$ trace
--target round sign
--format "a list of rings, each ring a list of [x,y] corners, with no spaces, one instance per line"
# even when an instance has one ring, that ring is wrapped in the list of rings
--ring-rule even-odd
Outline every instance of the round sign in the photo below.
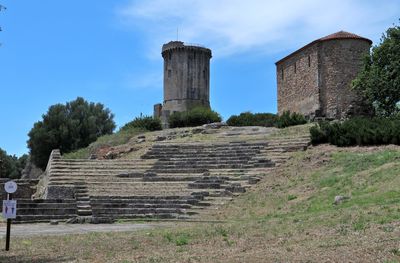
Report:
[[[7,193],[14,193],[17,189],[17,184],[13,181],[9,181],[5,183],[4,188]]]

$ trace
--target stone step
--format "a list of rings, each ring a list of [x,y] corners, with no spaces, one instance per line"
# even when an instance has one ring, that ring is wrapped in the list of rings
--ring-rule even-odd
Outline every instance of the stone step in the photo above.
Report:
[[[48,222],[52,220],[66,220],[70,218],[73,218],[77,216],[77,214],[72,214],[54,215],[18,215],[17,213],[16,219],[12,221],[15,222],[22,221],[27,222],[44,221]]]
[[[77,212],[78,216],[91,216],[93,214],[93,210],[91,209],[79,209]]]
[[[144,161],[141,159],[134,160],[130,159],[124,159],[124,161],[116,161],[119,159],[114,159],[114,161],[106,160],[90,160],[82,159],[66,160],[62,159],[60,160],[56,160],[52,162],[52,164],[57,165],[74,165],[79,166],[81,165],[86,166],[84,165],[96,167],[107,166],[123,166],[142,165],[146,165],[151,164],[151,161]]]
[[[180,196],[181,195],[167,196],[162,196],[164,197],[156,196],[137,196],[134,195],[130,196],[91,196],[91,202],[112,200],[113,202],[117,200],[132,202],[133,200],[142,201],[152,202],[161,201],[161,202],[166,201],[174,201],[181,200],[185,201],[189,199],[191,199],[196,198],[190,195]]]
[[[245,142],[241,143],[225,143],[219,144],[216,142],[215,144],[199,143],[184,143],[178,144],[168,143],[164,143],[156,144],[152,145],[152,149],[178,149],[195,150],[204,149],[219,150],[221,151],[227,149],[231,150],[232,149],[253,148],[262,147],[269,144],[267,143],[269,142],[249,143]]]
[[[17,205],[22,204],[44,204],[42,203],[49,204],[61,204],[70,203],[74,203],[77,201],[74,199],[33,199],[35,200],[27,199],[16,199],[18,200]]]
[[[73,214],[77,212],[76,206],[75,208],[46,208],[40,207],[42,208],[17,208],[17,216],[18,214],[23,215],[56,215]]]
[[[59,208],[68,209],[72,209],[76,208],[76,203],[68,203],[64,204],[58,203],[20,203],[18,200],[17,203],[17,209],[54,209]]]
[[[149,219],[174,219],[179,218],[180,214],[170,213],[165,213],[151,214],[153,213],[147,214],[103,214],[99,213],[101,214],[94,214],[95,217],[103,217],[110,218],[114,220],[121,219],[144,219],[142,220]]]
[[[269,147],[265,147],[256,151],[236,152],[226,152],[228,153],[221,152],[217,152],[213,151],[209,152],[190,152],[168,151],[162,151],[164,152],[159,151],[155,152],[156,151],[151,151],[142,156],[142,158],[147,157],[145,158],[150,159],[160,157],[172,157],[176,158],[185,157],[193,157],[197,156],[200,158],[214,157],[219,158],[236,158],[256,155],[257,154],[261,151]],[[278,147],[281,148],[285,148],[283,147]],[[274,147],[270,147],[268,148],[272,148]]]
[[[131,203],[97,203],[99,204],[94,204],[92,205],[92,209],[96,210],[101,209],[126,209],[147,208],[160,208],[179,209],[187,209],[192,207],[192,205],[190,204],[171,203],[169,204],[158,204],[138,203],[133,204]]]
[[[49,173],[50,175],[54,175],[54,176],[67,174],[76,175],[86,175],[90,176],[92,175],[107,176],[111,176],[117,174],[127,173],[134,172],[142,173],[149,169],[153,166],[150,166],[145,169],[133,169],[113,170],[109,170],[105,169],[101,170],[80,170],[72,169],[54,170],[50,170]]]
[[[114,170],[126,170],[133,169],[138,168],[136,169],[145,168],[151,166],[153,162],[155,161],[153,160],[147,160],[148,163],[149,162],[151,161],[152,163],[146,164],[147,163],[129,165],[112,165],[106,164],[93,166],[89,164],[77,164],[79,163],[74,164],[70,164],[66,163],[64,164],[60,163],[58,164],[54,164],[49,168],[53,170],[58,169],[63,169],[67,168],[72,169],[82,169],[101,170],[105,169]],[[143,162],[146,162],[146,160],[143,160]]]
[[[181,210],[183,209],[173,208],[116,208],[98,209],[95,207],[92,208],[93,214],[94,216],[100,215],[105,216],[103,215],[130,214],[168,214],[166,213],[175,214],[180,214],[185,213]]]

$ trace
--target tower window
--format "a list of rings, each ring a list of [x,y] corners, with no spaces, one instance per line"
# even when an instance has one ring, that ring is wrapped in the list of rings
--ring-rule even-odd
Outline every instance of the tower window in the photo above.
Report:
[[[281,79],[284,80],[284,71],[282,67],[281,72]]]
[[[310,68],[311,64],[311,57],[312,56],[308,55],[308,65]]]
[[[294,73],[298,72],[297,71],[296,61],[294,64]]]
[[[206,72],[207,71],[203,70],[203,77],[205,80],[206,76]]]
[[[168,77],[171,77],[171,73],[172,74],[170,69],[169,71],[168,69]]]

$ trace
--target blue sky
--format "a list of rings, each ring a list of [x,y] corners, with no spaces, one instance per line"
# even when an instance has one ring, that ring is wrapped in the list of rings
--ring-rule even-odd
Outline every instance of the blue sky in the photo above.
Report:
[[[115,121],[119,127],[141,113],[152,115],[153,104],[162,102],[162,59],[160,53],[162,44],[177,38],[177,27],[179,40],[190,43],[199,43],[212,49],[210,98],[212,107],[226,119],[231,115],[245,111],[260,112],[276,112],[276,83],[274,62],[313,40],[340,30],[349,31],[371,39],[376,44],[385,30],[400,19],[400,0],[358,1],[283,0],[279,1],[257,0],[145,0],[141,1],[119,0],[110,1],[96,0],[0,0],[7,9],[0,12],[0,25],[3,30],[0,34],[0,124],[0,147],[9,153],[19,155],[29,151],[26,147],[27,135],[34,122],[39,121],[50,105],[67,102],[81,96],[90,101],[104,103],[115,115]]]

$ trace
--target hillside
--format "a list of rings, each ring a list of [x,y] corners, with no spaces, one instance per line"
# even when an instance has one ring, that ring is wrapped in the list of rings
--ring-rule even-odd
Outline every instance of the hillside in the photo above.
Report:
[[[13,251],[6,256],[0,255],[0,262],[48,262],[56,260],[60,262],[223,262],[318,262],[322,261],[335,262],[400,262],[400,256],[400,176],[400,147],[396,146],[339,148],[327,145],[316,146],[304,151],[290,153],[287,161],[263,176],[259,182],[229,202],[214,207],[201,215],[201,222],[184,222],[164,223],[160,229],[131,233],[98,233],[57,237],[15,238]],[[308,126],[301,126],[280,130],[274,130],[267,133],[250,135],[242,129],[240,134],[222,137],[250,140],[259,137],[272,138],[292,138],[306,133]],[[213,134],[199,134],[173,138],[177,141],[221,141],[220,132]],[[138,137],[116,150],[125,149],[137,145]],[[145,136],[151,145],[152,138],[164,135],[153,133]],[[334,205],[335,196],[345,196],[344,200]],[[132,152],[122,154],[123,158],[136,153]],[[4,245],[1,239],[0,246]]]

